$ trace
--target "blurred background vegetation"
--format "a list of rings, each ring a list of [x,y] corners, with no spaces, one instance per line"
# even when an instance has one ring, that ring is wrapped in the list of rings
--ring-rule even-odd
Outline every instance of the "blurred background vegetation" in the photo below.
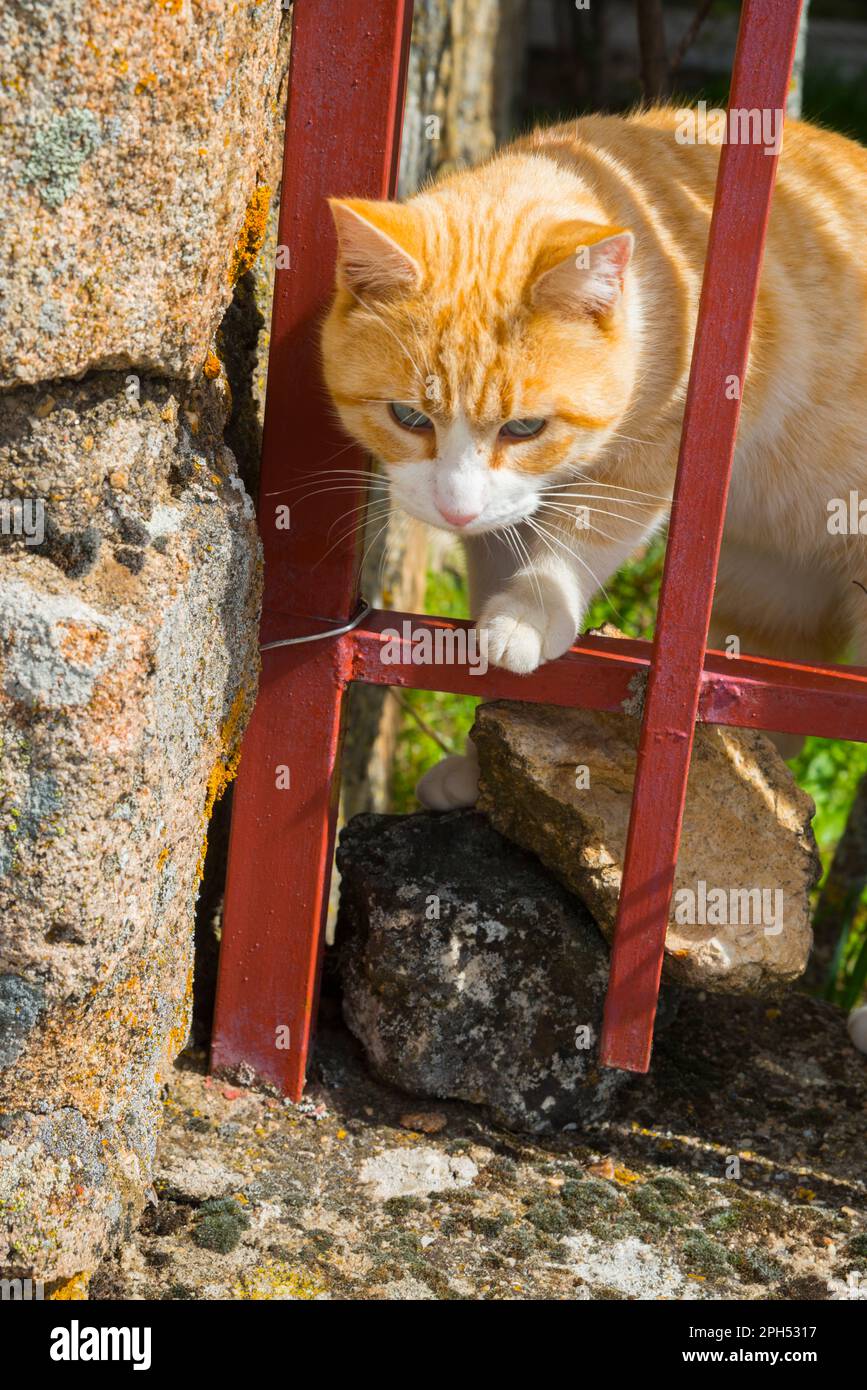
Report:
[[[643,98],[657,96],[686,106],[704,97],[710,105],[725,105],[740,6],[736,0],[702,0],[682,5],[653,0],[595,0],[581,11],[568,0],[501,0],[500,7],[458,0],[440,29],[441,0],[420,0],[415,49],[417,89],[424,93],[419,110],[444,111],[444,139],[426,147],[418,140],[406,147],[402,178],[404,192],[411,192],[425,175],[486,153],[493,143],[526,128],[592,110],[627,110]],[[789,763],[797,780],[816,802],[815,830],[824,868],[811,987],[849,1008],[863,996],[867,974],[867,809],[862,824],[853,818],[830,881],[828,875],[862,779],[867,777],[867,745],[808,737],[800,756]],[[811,0],[800,89],[803,116],[867,143],[867,14],[863,0]],[[403,812],[418,809],[413,789],[423,771],[447,751],[461,751],[474,719],[475,699],[416,691],[374,692],[362,697],[389,733],[376,809]],[[409,550],[383,542],[369,560],[365,591],[388,600],[407,590],[407,572],[415,573],[415,594],[426,613],[469,617],[462,555],[445,537],[432,538],[428,552],[416,533]],[[611,621],[629,636],[651,638],[664,557],[664,539],[656,539],[608,584],[608,598],[597,597],[587,618],[587,629]],[[455,72],[474,68],[473,42],[496,61],[486,83],[469,83],[474,96],[471,119],[460,122],[468,104],[455,87]],[[376,779],[369,760],[354,779],[367,801]],[[458,51],[450,67],[443,64],[445,37]],[[344,812],[367,808],[357,798]],[[484,10],[488,30],[480,32],[479,15]],[[381,740],[375,766],[383,767]]]

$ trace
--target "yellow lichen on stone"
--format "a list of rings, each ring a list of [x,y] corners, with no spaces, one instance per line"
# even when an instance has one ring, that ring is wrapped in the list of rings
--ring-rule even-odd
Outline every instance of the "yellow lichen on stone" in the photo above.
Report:
[[[245,685],[238,690],[227,717],[220,730],[221,753],[212,767],[207,784],[202,823],[205,832],[196,868],[196,883],[201,882],[207,848],[207,829],[214,806],[237,775],[241,748],[241,734],[245,719],[247,704],[247,689]]]
[[[241,1300],[281,1300],[292,1299],[306,1301],[315,1300],[328,1292],[327,1286],[308,1274],[300,1274],[279,1261],[270,1261],[246,1273],[234,1290],[234,1296]]]
[[[62,1281],[55,1285],[49,1285],[47,1292],[47,1298],[56,1301],[87,1301],[88,1295],[89,1274],[82,1272],[75,1275],[68,1280]]]
[[[189,1033],[189,1026],[192,1008],[193,986],[193,967],[189,966],[187,973],[183,998],[180,1005],[179,1020],[167,1035],[165,1052],[168,1059],[173,1061],[183,1049],[187,1041]],[[159,1082],[159,1073],[156,1078]]]
[[[209,350],[203,368],[203,375],[209,380],[215,380],[220,374],[222,367],[220,360],[214,352]]]
[[[232,254],[228,275],[229,284],[233,285],[252,267],[261,248],[265,237],[272,190],[268,184],[258,184],[246,210],[241,232]]]

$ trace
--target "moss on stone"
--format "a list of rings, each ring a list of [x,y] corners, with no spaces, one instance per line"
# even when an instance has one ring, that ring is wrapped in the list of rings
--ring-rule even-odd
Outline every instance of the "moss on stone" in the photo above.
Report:
[[[604,1181],[593,1179],[586,1179],[582,1181],[567,1181],[560,1190],[560,1200],[574,1217],[584,1217],[601,1210],[615,1210],[620,1204],[620,1199],[614,1189]]]
[[[518,1165],[513,1159],[503,1155],[497,1155],[489,1163],[485,1171],[494,1181],[501,1185],[510,1185],[516,1181],[519,1173]]]
[[[193,1240],[200,1247],[221,1253],[227,1253],[237,1247],[245,1229],[250,1225],[249,1217],[235,1198],[229,1197],[207,1201],[200,1209],[200,1215],[193,1232]]]
[[[661,1174],[651,1180],[648,1186],[660,1194],[663,1199],[672,1203],[691,1203],[694,1199],[693,1190],[683,1178],[673,1174]]]
[[[727,1252],[722,1246],[702,1232],[694,1231],[689,1233],[684,1242],[683,1250],[687,1265],[694,1271],[706,1277],[719,1277],[731,1271]]]
[[[500,1247],[504,1254],[517,1258],[525,1258],[530,1255],[537,1245],[537,1232],[530,1226],[523,1222],[507,1229],[500,1239]]]
[[[736,1270],[746,1279],[752,1282],[767,1284],[774,1282],[782,1277],[783,1271],[779,1264],[759,1248],[749,1248],[733,1254],[732,1259]]]
[[[507,1211],[500,1211],[495,1214],[481,1215],[474,1216],[471,1220],[471,1228],[476,1234],[490,1238],[496,1237],[508,1226],[514,1223],[514,1215]]]
[[[553,1200],[542,1199],[533,1202],[528,1208],[524,1218],[542,1232],[559,1235],[568,1233],[573,1227],[568,1211],[564,1210],[563,1205]]]
[[[740,1224],[740,1215],[737,1206],[731,1205],[724,1208],[711,1209],[703,1214],[702,1221],[706,1229],[721,1232],[737,1229]]]
[[[425,1209],[425,1203],[420,1197],[413,1195],[399,1195],[387,1199],[383,1204],[384,1210],[392,1215],[400,1215]]]
[[[629,1200],[644,1219],[662,1228],[670,1229],[684,1224],[685,1218],[672,1206],[663,1200],[658,1190],[648,1185],[635,1188],[630,1191]]]

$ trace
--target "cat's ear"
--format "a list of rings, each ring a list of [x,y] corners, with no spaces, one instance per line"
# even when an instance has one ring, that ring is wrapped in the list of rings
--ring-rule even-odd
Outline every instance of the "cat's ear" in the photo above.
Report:
[[[355,199],[341,200],[331,198],[329,202],[336,227],[338,243],[337,284],[355,294],[378,296],[415,290],[421,285],[422,271],[415,254],[420,248],[421,232],[416,211],[399,203]]]
[[[633,253],[634,239],[630,231],[579,224],[567,224],[557,228],[537,260],[531,287],[531,301],[534,306],[567,316],[587,314],[602,318],[614,308],[622,293],[624,277]]]

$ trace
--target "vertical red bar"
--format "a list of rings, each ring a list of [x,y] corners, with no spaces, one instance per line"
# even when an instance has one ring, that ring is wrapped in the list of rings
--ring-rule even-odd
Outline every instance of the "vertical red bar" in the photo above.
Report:
[[[687,397],[673,509],[643,721],[601,1043],[601,1061],[606,1065],[641,1072],[649,1068],[653,1029],[705,651],[740,405],[730,383],[743,383],[777,160],[760,142],[728,143],[722,148]],[[784,112],[799,22],[800,0],[744,0],[730,96],[730,111]]]
[[[318,327],[333,286],[335,244],[328,195],[380,198],[394,195],[412,12],[412,0],[295,0],[278,243],[288,249],[289,267],[276,270],[258,519],[265,553],[265,593],[261,633],[263,643],[317,631],[347,620],[357,601],[357,545],[333,542],[347,524],[339,518],[364,499],[365,488],[327,492],[329,481],[314,475],[330,467],[364,468],[365,457],[338,431],[318,366]],[[333,844],[343,688],[337,643],[326,640],[264,652],[260,693],[245,740],[234,802],[212,1056],[213,1069],[246,1069],[297,1099],[302,1091],[313,1022]],[[291,507],[288,530],[281,507]]]

